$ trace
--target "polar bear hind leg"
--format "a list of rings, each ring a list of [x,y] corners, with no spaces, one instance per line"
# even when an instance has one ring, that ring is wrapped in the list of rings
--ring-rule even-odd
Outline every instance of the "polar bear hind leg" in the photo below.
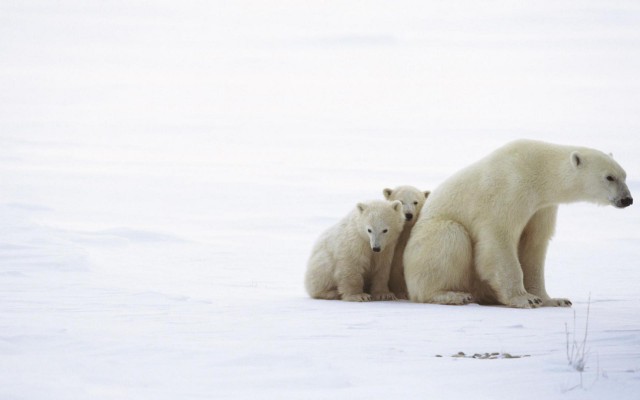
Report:
[[[467,232],[460,224],[449,220],[428,220],[417,222],[423,224],[419,236],[410,239],[404,256],[405,276],[410,298],[414,302],[456,305],[463,305],[475,301],[468,291],[472,264],[472,250],[471,241]]]
[[[317,251],[313,255],[310,260],[305,277],[305,284],[307,291],[311,297],[315,299],[336,300],[342,299],[339,292],[338,293],[337,286],[332,276],[331,265],[325,252],[321,251]]]

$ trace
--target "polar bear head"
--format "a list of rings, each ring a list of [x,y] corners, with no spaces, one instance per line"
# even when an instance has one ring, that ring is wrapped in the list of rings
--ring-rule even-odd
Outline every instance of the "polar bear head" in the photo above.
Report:
[[[403,211],[406,221],[415,221],[426,199],[430,193],[429,191],[423,191],[411,186],[399,186],[394,189],[384,188],[383,193],[385,198],[390,201],[399,200],[402,204]]]
[[[633,203],[633,199],[626,184],[626,173],[622,167],[613,159],[612,155],[608,155],[599,151],[590,149],[581,149],[571,152],[570,161],[582,184],[582,189],[588,200],[603,205],[612,205],[619,208],[627,207]]]
[[[381,252],[389,245],[394,246],[403,227],[404,219],[401,201],[395,201],[391,202],[385,201],[372,201],[370,202],[357,204],[358,216],[358,228],[360,232],[368,237],[371,248],[374,252]]]

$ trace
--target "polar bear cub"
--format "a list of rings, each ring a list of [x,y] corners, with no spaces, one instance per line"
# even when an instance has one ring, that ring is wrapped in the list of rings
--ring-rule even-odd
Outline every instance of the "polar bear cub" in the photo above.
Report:
[[[401,202],[376,200],[359,204],[344,218],[321,235],[315,245],[308,263],[305,279],[306,290],[312,298],[323,299],[341,299],[347,301],[392,300],[396,299],[388,286],[390,269],[396,243],[402,230],[405,218]]]
[[[412,186],[397,186],[395,189],[385,188],[383,192],[384,197],[390,201],[398,200],[402,203],[403,213],[405,217],[404,227],[399,237],[395,249],[391,269],[389,281],[389,287],[398,299],[408,299],[407,289],[405,281],[403,262],[403,254],[412,229],[416,221],[425,201],[431,192],[427,191],[422,191]]]
[[[528,140],[519,140],[506,145],[450,177],[434,190],[413,229],[404,253],[405,274],[410,300],[418,302],[448,304],[465,304],[472,301],[488,304],[499,304],[519,308],[533,308],[541,306],[571,306],[571,301],[563,298],[551,298],[546,292],[544,274],[547,247],[555,228],[558,204],[584,201],[623,208],[632,204],[633,200],[625,182],[627,173],[611,156],[597,150],[575,146],[566,146]]]

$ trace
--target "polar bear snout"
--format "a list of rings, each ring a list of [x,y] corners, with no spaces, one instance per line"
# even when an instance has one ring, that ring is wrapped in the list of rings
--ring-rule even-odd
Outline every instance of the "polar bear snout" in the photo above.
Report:
[[[412,220],[413,216],[413,214],[411,213],[405,213],[405,220],[408,221]]]
[[[377,246],[376,247],[372,247],[372,250],[375,252],[379,252],[381,251],[381,247]]]
[[[633,198],[629,196],[630,197],[625,197],[616,201],[615,204],[616,207],[620,208],[624,208],[629,206],[633,204]]]
[[[617,208],[625,208],[633,204],[633,199],[630,191],[624,181],[613,181],[617,183],[612,198],[610,198],[610,203]]]

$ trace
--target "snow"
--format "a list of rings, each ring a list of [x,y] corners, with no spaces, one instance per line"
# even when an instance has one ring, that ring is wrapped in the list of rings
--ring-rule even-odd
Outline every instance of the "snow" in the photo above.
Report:
[[[636,205],[623,210],[585,204],[563,205],[547,261],[547,285],[551,295],[571,298],[574,308],[523,310],[473,305],[459,307],[393,302],[354,303],[309,300],[302,285],[306,260],[316,237],[360,201],[382,197],[382,188],[408,183],[425,190],[435,188],[445,177],[509,140],[523,137],[594,147],[612,153],[625,168],[632,193],[640,193],[640,79],[640,7],[633,1],[446,2],[140,1],[84,2],[4,1],[0,6],[0,385],[0,399],[187,399],[208,398],[319,399],[402,398],[635,399],[640,388],[639,234],[640,214]],[[566,327],[581,342],[590,303],[586,370],[581,374],[568,365]],[[450,357],[461,351],[468,355],[498,352],[530,357],[488,360]]]

